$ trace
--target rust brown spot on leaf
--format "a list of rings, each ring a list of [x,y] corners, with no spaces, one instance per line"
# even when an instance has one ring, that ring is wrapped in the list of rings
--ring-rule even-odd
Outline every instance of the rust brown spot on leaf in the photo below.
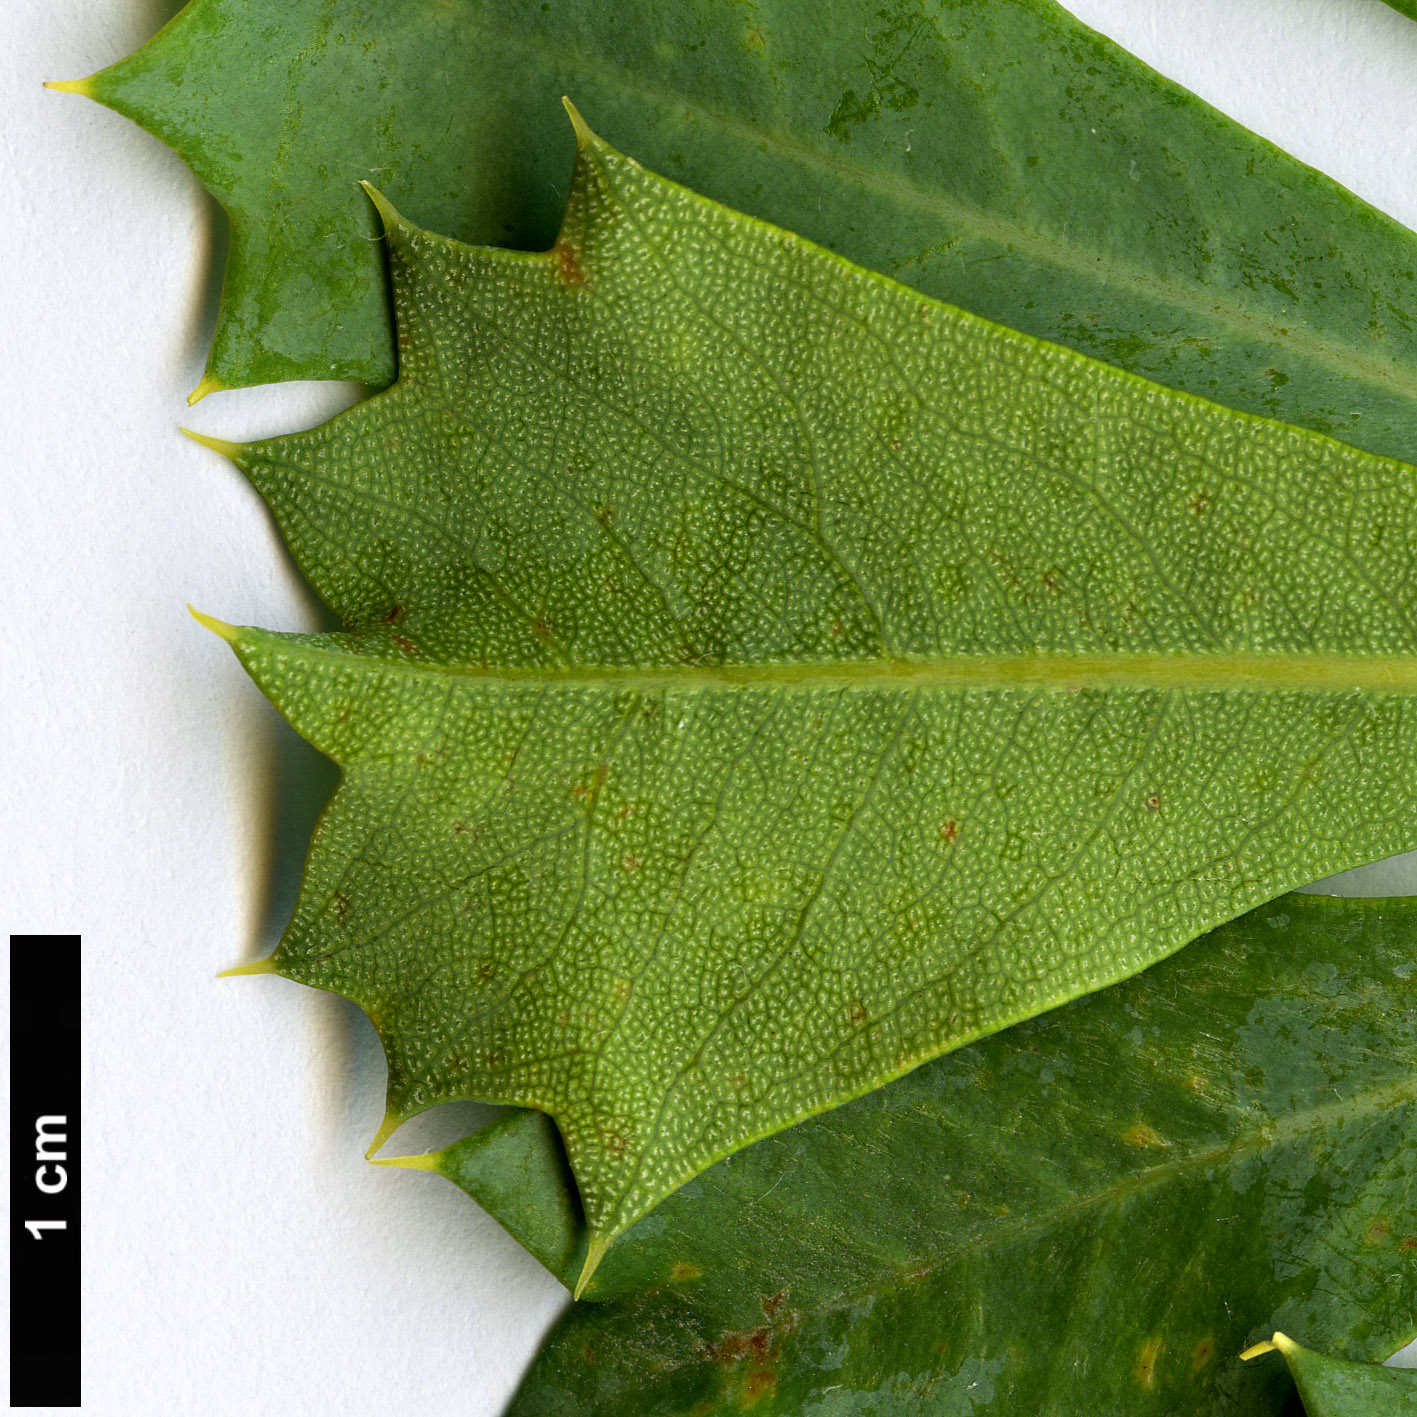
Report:
[[[762,1398],[775,1389],[777,1375],[766,1369],[751,1372],[744,1382],[742,1406],[746,1408],[754,1405]]]
[[[939,827],[939,835],[941,842],[945,845],[951,844],[956,838],[958,834],[958,822],[952,818],[947,820]]]
[[[752,1330],[730,1332],[723,1335],[709,1350],[710,1358],[721,1365],[728,1366],[745,1358],[751,1358],[761,1363],[773,1352],[773,1332],[770,1326],[765,1325]]]
[[[570,241],[562,234],[552,247],[552,252],[556,273],[561,283],[569,287],[584,287],[587,283],[587,277],[579,253]]]
[[[686,1283],[701,1276],[702,1271],[696,1264],[681,1260],[675,1263],[670,1272],[668,1278],[671,1283]]]

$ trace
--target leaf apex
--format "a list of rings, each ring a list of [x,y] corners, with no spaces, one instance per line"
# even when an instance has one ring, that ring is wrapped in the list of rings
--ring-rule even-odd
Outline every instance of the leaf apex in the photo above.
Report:
[[[272,955],[221,971],[217,977],[225,978],[280,973]]]
[[[242,445],[204,434],[183,427],[178,430],[191,440],[213,450],[232,461],[237,461],[243,450]]]
[[[192,618],[204,627],[228,643],[235,643],[239,633],[239,628],[198,610],[189,603],[187,609]]]
[[[59,92],[78,94],[86,97],[93,98],[92,77],[69,81],[44,81],[43,88]]]
[[[585,1261],[573,1292],[573,1300],[580,1300],[589,1283],[610,1245],[610,1240],[604,1236],[592,1235],[588,1244]]]

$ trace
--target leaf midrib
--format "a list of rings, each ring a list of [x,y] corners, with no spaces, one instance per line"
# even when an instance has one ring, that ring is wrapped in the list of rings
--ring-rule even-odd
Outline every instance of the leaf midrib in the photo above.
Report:
[[[1416,1075],[1337,1102],[1300,1110],[1282,1119],[1258,1125],[1228,1141],[1122,1177],[1099,1190],[1021,1218],[1011,1224],[992,1223],[970,1241],[884,1275],[873,1282],[838,1290],[811,1304],[797,1306],[760,1326],[762,1330],[785,1336],[801,1324],[804,1317],[816,1317],[922,1281],[962,1257],[1002,1245],[1093,1210],[1105,1208],[1174,1179],[1274,1147],[1337,1124],[1359,1121],[1417,1100]],[[676,1368],[700,1361],[698,1355],[670,1363]],[[852,1237],[839,1235],[837,1239],[850,1244]]]
[[[832,662],[786,662],[645,666],[474,666],[417,662],[310,644],[256,630],[245,634],[296,647],[299,657],[356,666],[371,672],[460,680],[503,687],[616,688],[639,692],[686,691],[743,688],[793,690],[1040,689],[1115,688],[1214,691],[1280,691],[1417,693],[1417,655],[1154,652],[1095,654],[1052,653],[942,656],[925,658],[886,657]]]

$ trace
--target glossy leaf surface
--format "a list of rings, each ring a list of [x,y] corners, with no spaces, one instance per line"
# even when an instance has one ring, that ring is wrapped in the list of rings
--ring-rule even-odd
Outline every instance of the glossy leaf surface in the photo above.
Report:
[[[1306,1417],[1417,1417],[1417,1371],[1395,1369],[1334,1358],[1309,1350],[1278,1331],[1271,1340],[1248,1351],[1246,1358],[1258,1357],[1265,1351],[1280,1351],[1293,1375],[1303,1401]]]
[[[695,1179],[621,1239],[595,1276],[590,1293],[611,1298],[569,1309],[524,1383],[514,1417],[599,1417],[751,1411],[764,1414],[1014,1417],[1021,1413],[1126,1413],[1128,1417],[1279,1417],[1293,1388],[1278,1360],[1240,1363],[1238,1352],[1279,1325],[1303,1330],[1335,1354],[1381,1360],[1417,1333],[1417,901],[1355,901],[1291,895],[1224,927],[1132,980],[938,1060],[864,1098],[745,1150]],[[584,1238],[553,1132],[534,1114],[518,1113],[418,1164],[442,1170],[572,1280]]]
[[[598,1249],[691,1175],[743,1144],[878,1085],[941,1052],[1130,974],[1281,889],[1411,846],[1417,821],[1417,473],[1311,434],[1207,405],[936,303],[656,178],[585,133],[565,227],[548,254],[469,249],[387,218],[403,363],[398,387],[310,433],[231,450],[269,503],[303,571],[351,630],[331,637],[232,631],[243,662],[296,728],[345,768],[274,967],[364,1005],[386,1041],[392,1119],[462,1096],[545,1109],[563,1132]]]
[[[571,149],[556,104],[568,92],[609,139],[668,176],[967,309],[1237,407],[1316,427],[1388,456],[1417,457],[1417,237],[1160,77],[1048,0],[833,0],[832,4],[555,0],[195,0],[150,45],[87,84],[93,96],[139,121],[179,150],[232,216],[231,256],[208,376],[220,387],[287,378],[351,377],[383,385],[394,371],[376,227],[354,183],[368,178],[419,224],[482,244],[548,245],[560,215]]]

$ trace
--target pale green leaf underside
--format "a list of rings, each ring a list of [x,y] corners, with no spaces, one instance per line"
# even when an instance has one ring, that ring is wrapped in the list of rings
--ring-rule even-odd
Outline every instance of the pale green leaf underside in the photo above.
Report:
[[[233,451],[271,506],[302,568],[353,633],[314,637],[240,631],[236,650],[291,723],[345,768],[276,963],[283,973],[354,997],[376,1018],[389,1055],[393,1115],[468,1096],[541,1107],[559,1122],[596,1241],[602,1244],[713,1159],[974,1038],[1134,972],[1220,921],[1293,885],[1412,845],[1417,758],[1417,515],[1412,468],[1176,394],[939,304],[658,179],[586,136],[561,239],[539,256],[466,248],[387,218],[403,366],[396,387],[314,432]]]
[[[1417,1372],[1383,1367],[1331,1357],[1307,1349],[1284,1334],[1275,1333],[1272,1342],[1258,1346],[1251,1354],[1277,1350],[1282,1353],[1298,1386],[1307,1417],[1417,1417]]]

